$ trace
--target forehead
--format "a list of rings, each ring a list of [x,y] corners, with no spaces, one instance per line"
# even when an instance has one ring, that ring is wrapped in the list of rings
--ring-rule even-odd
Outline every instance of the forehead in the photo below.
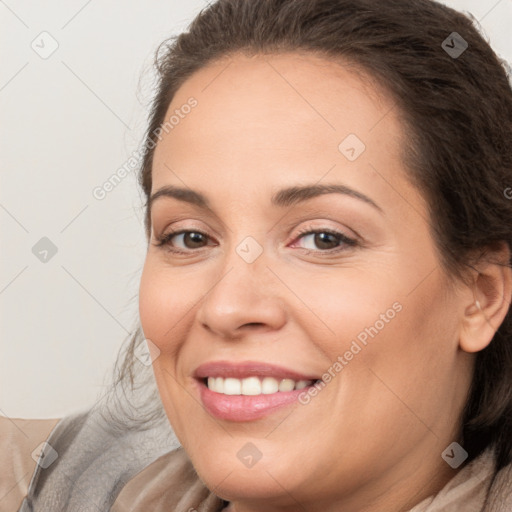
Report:
[[[167,183],[179,183],[181,175],[185,184],[198,185],[215,172],[221,180],[229,176],[230,183],[246,190],[253,188],[270,176],[278,184],[288,182],[291,174],[299,181],[319,180],[335,165],[348,176],[359,174],[368,178],[376,173],[368,165],[371,161],[379,167],[396,166],[400,158],[402,128],[392,99],[374,78],[349,62],[340,62],[311,54],[287,53],[251,56],[236,54],[211,63],[194,74],[180,87],[168,109],[165,119],[175,118],[172,129],[163,134],[155,150],[153,169],[153,190]],[[364,153],[352,162],[342,151],[347,144]],[[183,108],[191,98],[198,102],[193,109]]]

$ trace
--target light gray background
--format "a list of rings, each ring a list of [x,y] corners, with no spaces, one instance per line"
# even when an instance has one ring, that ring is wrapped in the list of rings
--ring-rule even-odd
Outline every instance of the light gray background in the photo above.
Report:
[[[119,348],[138,318],[138,284],[145,254],[142,201],[134,171],[101,201],[91,193],[121,167],[141,143],[150,98],[153,52],[162,40],[183,30],[199,10],[207,4],[204,0],[146,1],[87,0],[34,2],[0,0],[0,44],[2,60],[0,71],[0,151],[1,173],[0,202],[1,250],[0,283],[0,414],[13,417],[58,418],[94,403],[104,389]],[[472,13],[480,22],[488,41],[502,58],[512,62],[512,0],[445,0],[446,5]],[[31,248],[44,236],[57,245],[57,253],[45,263],[36,258]],[[50,49],[54,39],[60,46],[45,60],[31,47],[32,43],[42,53]],[[39,36],[44,30],[52,36]]]

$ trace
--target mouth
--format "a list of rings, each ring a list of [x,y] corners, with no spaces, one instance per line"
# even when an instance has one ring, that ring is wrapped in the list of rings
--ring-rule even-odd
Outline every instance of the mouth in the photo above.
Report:
[[[204,364],[198,367],[194,375],[199,387],[200,398],[206,410],[214,417],[229,421],[252,421],[265,417],[283,407],[297,402],[300,394],[321,380],[317,377],[300,373],[293,370],[265,363],[246,362],[238,364],[223,361]]]

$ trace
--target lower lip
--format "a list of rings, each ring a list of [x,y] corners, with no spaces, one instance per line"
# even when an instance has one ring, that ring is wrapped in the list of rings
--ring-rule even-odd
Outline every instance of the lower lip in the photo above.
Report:
[[[246,395],[227,395],[211,391],[202,381],[200,384],[200,394],[202,402],[208,412],[213,416],[217,418],[230,421],[243,422],[256,420],[264,417],[290,404],[297,402],[300,394],[308,390],[308,388],[286,392],[278,392],[271,394],[264,394],[252,396]]]

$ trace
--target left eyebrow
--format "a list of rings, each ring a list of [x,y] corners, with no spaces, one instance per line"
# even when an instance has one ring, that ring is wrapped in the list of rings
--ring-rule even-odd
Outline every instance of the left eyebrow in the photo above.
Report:
[[[271,205],[279,207],[288,207],[308,200],[324,194],[336,193],[346,195],[360,200],[370,205],[382,213],[382,208],[369,197],[358,191],[344,185],[336,184],[327,184],[323,185],[315,184],[317,185],[294,186],[282,189],[273,194],[271,201]],[[210,204],[207,198],[201,193],[188,188],[183,188],[170,185],[161,188],[151,195],[148,204],[149,210],[156,200],[162,197],[168,197],[172,198],[195,205],[203,209],[211,210]]]
[[[384,213],[382,209],[377,203],[367,196],[356,190],[341,184],[327,184],[323,185],[315,184],[317,185],[295,186],[279,190],[272,196],[271,203],[276,206],[287,207],[310,199],[325,194],[336,193],[346,195],[360,200],[370,205],[382,213]]]

